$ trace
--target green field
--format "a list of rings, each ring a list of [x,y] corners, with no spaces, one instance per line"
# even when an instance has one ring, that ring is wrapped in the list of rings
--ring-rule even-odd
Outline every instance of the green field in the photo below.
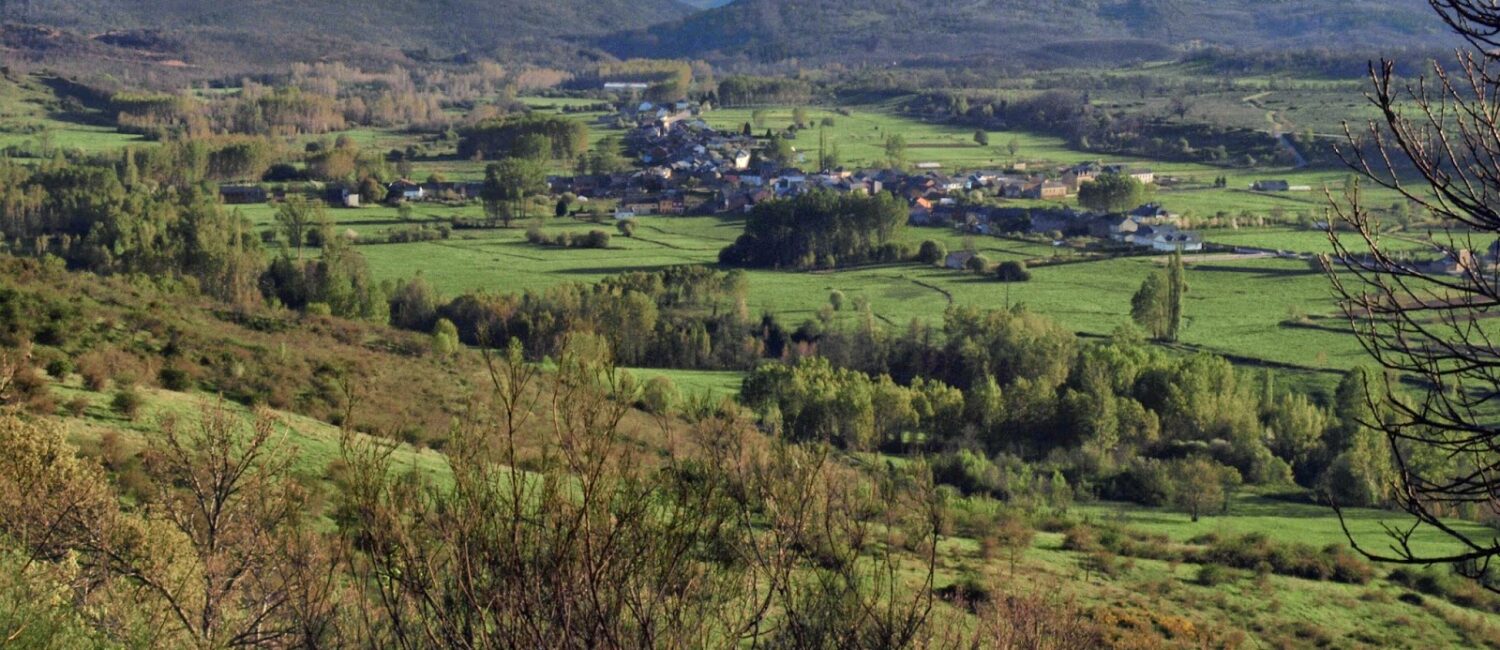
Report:
[[[890,328],[904,328],[912,319],[938,323],[950,304],[996,309],[1021,303],[1079,332],[1105,336],[1129,320],[1129,299],[1146,275],[1160,267],[1160,258],[1133,257],[1035,267],[1030,283],[1004,284],[963,272],[911,264],[884,265],[831,272],[749,271],[752,310],[769,311],[792,323],[815,316],[836,289],[852,300],[867,299],[876,318]],[[713,217],[642,217],[636,238],[613,237],[609,250],[561,249],[535,246],[524,241],[524,228],[455,232],[450,240],[359,247],[379,279],[409,278],[419,273],[447,296],[474,290],[509,292],[538,290],[563,282],[592,282],[624,271],[659,269],[682,264],[714,264],[719,249],[731,242],[742,226],[738,220]],[[1351,336],[1321,329],[1284,327],[1280,324],[1292,314],[1329,315],[1335,311],[1327,278],[1302,260],[1189,258],[1189,283],[1183,344],[1216,352],[1316,369],[1342,369],[1364,362],[1363,352]],[[943,241],[953,251],[968,243],[995,262],[1013,259],[1039,261],[1072,257],[1074,251],[1030,242],[987,237],[967,238],[941,228],[908,228],[905,238],[914,242],[929,238]],[[333,211],[348,228],[379,230],[396,222],[364,217],[382,214],[381,209]],[[597,228],[613,232],[613,225],[549,219],[544,230],[584,232]]]

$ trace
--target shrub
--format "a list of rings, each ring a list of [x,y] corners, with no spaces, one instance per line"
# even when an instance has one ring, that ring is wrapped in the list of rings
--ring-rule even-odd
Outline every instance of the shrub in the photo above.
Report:
[[[1233,582],[1237,577],[1232,569],[1218,564],[1211,563],[1202,565],[1199,569],[1196,579],[1197,584],[1207,587],[1214,587]]]
[[[112,410],[130,420],[134,420],[139,417],[144,406],[144,399],[135,387],[125,387],[116,392],[111,403]]]
[[[108,368],[95,356],[89,356],[80,359],[77,365],[78,371],[83,378],[84,386],[89,390],[95,392],[101,392],[108,386],[109,378]]]
[[[601,230],[591,230],[584,239],[584,247],[590,248],[603,249],[609,247],[611,238],[608,232]]]
[[[637,227],[638,223],[635,219],[624,219],[617,222],[616,225],[617,229],[621,235],[628,238],[632,237]]]
[[[974,255],[965,264],[966,269],[975,273],[984,273],[988,270],[990,263],[988,259],[981,255]]]
[[[1063,549],[1078,552],[1094,552],[1101,548],[1097,533],[1093,528],[1083,524],[1077,524],[1067,530],[1064,538]]]
[[[947,256],[947,249],[942,243],[932,240],[926,240],[920,246],[917,255],[917,261],[927,264],[937,264],[942,262]]]
[[[47,362],[45,368],[48,375],[56,379],[64,379],[74,370],[74,365],[70,359],[61,356],[52,359]]]
[[[997,279],[1003,282],[1025,282],[1030,280],[1032,276],[1025,263],[1021,261],[1007,261],[1002,263],[997,267],[996,274]]]
[[[675,407],[680,397],[675,385],[669,377],[663,376],[656,376],[647,381],[643,389],[641,397],[641,406],[650,413],[661,415],[669,414]]]
[[[87,410],[92,404],[91,400],[83,396],[78,396],[73,398],[64,404],[64,408],[68,415],[75,417],[80,417],[86,414]]]
[[[160,369],[158,373],[158,383],[165,389],[178,392],[184,392],[191,389],[193,382],[191,375],[184,369],[177,367],[168,366]]]
[[[935,459],[932,466],[933,480],[938,483],[952,486],[967,494],[992,494],[998,490],[1001,476],[999,470],[992,461],[977,453],[967,450],[962,450],[956,453],[945,454]]]

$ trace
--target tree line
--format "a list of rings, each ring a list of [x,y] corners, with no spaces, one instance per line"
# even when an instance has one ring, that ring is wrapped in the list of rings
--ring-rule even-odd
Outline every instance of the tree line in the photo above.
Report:
[[[742,235],[719,253],[720,263],[733,266],[809,269],[826,268],[880,261],[899,261],[911,255],[897,241],[908,220],[908,207],[892,193],[882,192],[873,196],[840,194],[819,190],[788,199],[769,201],[756,205],[747,217]]]

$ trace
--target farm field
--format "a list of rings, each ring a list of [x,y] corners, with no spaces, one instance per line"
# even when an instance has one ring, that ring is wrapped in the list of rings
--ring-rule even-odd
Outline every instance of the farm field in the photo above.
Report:
[[[950,304],[996,309],[1021,304],[1083,334],[1106,335],[1129,320],[1129,299],[1146,275],[1160,267],[1161,257],[1134,257],[1037,266],[1029,283],[1004,284],[963,272],[908,263],[825,272],[747,270],[752,310],[773,312],[788,323],[814,317],[836,289],[851,300],[867,300],[875,316],[888,327],[903,328],[914,319],[936,324]],[[360,246],[378,280],[395,280],[420,274],[447,296],[474,290],[501,292],[537,291],[564,282],[592,282],[620,272],[666,268],[679,264],[716,264],[718,251],[740,234],[741,221],[714,217],[642,217],[635,239],[617,236],[611,223],[596,224],[568,219],[546,221],[543,229],[550,232],[604,230],[613,234],[610,249],[561,249],[535,246],[524,241],[524,228],[454,232],[451,239],[415,243]],[[1281,322],[1294,315],[1326,316],[1334,311],[1327,278],[1303,261],[1274,259],[1190,258],[1184,345],[1248,359],[1259,359],[1317,370],[1345,369],[1363,361],[1363,352],[1351,336],[1321,329],[1282,327]],[[1046,261],[1075,255],[1071,249],[991,237],[965,237],[944,229],[908,228],[907,241],[938,240],[954,251],[970,245],[993,262],[1011,260]],[[343,227],[376,231],[400,224],[380,208],[332,212]],[[1272,231],[1267,236],[1289,237],[1289,231]]]
[[[1201,231],[1205,241],[1215,244],[1250,247],[1311,254],[1331,253],[1333,249],[1326,233],[1322,231],[1285,228],[1234,229],[1217,229]],[[1430,251],[1434,246],[1421,236],[1401,233],[1382,236],[1379,242],[1383,251]],[[1369,247],[1357,234],[1349,233],[1342,236],[1341,241],[1349,248],[1363,250]]]

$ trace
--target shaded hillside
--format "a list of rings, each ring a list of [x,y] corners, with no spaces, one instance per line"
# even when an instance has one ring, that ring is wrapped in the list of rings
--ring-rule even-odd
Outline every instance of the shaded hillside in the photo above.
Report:
[[[491,50],[557,58],[569,50],[561,39],[639,28],[684,16],[693,9],[674,0],[442,0],[418,3],[411,0],[293,2],[289,0],[254,0],[236,3],[218,3],[195,0],[80,0],[72,2],[0,2],[0,21],[48,26],[114,48],[179,58],[191,65],[249,66],[315,59],[323,57],[399,58],[400,51],[445,56],[472,50]]]
[[[1336,3],[1317,0],[1254,2],[1247,0],[1099,0],[1095,2],[980,0],[935,3],[922,0],[872,0],[854,4],[829,0],[742,0],[663,25],[605,38],[604,46],[619,56],[689,56],[767,62],[794,58],[815,61],[876,62],[981,57],[1030,65],[1104,63],[1158,58],[1178,47],[1200,44],[1253,48],[1284,47],[1378,47],[1438,42],[1447,37],[1438,19],[1423,0],[1352,0]]]

